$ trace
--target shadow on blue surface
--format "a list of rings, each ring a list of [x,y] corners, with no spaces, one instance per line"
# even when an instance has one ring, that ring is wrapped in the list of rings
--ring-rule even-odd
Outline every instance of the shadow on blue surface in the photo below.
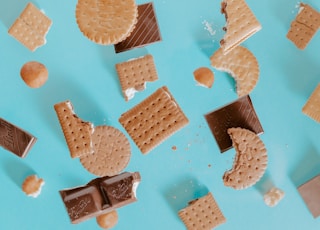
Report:
[[[268,171],[269,170],[267,170],[264,175],[259,182],[256,182],[258,183],[253,186],[259,191],[259,192],[262,196],[272,188],[274,187],[274,183],[273,182]]]
[[[26,6],[29,1],[25,0],[12,0],[8,1],[4,1],[1,3],[0,12],[0,19],[5,26],[9,29],[15,20],[17,18],[18,18],[21,13]],[[33,4],[37,5],[36,3]]]
[[[320,156],[315,147],[311,146],[309,150],[308,149],[299,162],[298,160],[299,163],[295,168],[294,172],[291,173],[291,179],[293,183],[296,187],[298,187],[312,178],[319,174],[320,174]]]
[[[31,168],[27,165],[20,160],[22,159],[9,159],[3,162],[2,161],[3,167],[1,168],[4,168],[6,174],[19,188],[20,189],[23,182],[27,176],[36,174],[36,172]]]
[[[197,199],[207,194],[209,191],[207,187],[199,182],[198,180],[194,178],[190,178],[189,180],[185,180],[180,183],[170,187],[164,194],[166,199],[170,206],[173,212],[176,214],[182,209],[186,207],[190,201]]]

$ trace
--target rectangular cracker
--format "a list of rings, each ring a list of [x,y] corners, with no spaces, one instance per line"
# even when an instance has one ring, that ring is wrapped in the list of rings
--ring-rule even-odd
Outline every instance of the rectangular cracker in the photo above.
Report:
[[[195,200],[191,201],[187,207],[179,211],[178,215],[184,223],[188,230],[207,230],[212,229],[226,222],[226,219],[221,211],[212,194],[210,191],[207,195]]]
[[[38,9],[31,3],[28,3],[26,7],[7,32],[15,38],[25,46],[32,51],[34,51],[39,47],[46,43],[45,37],[51,26],[52,22],[47,16]]]
[[[305,49],[308,44],[317,31],[320,25],[320,16],[319,12],[318,12],[310,6],[306,4],[301,3],[299,12],[296,17],[295,20],[291,22],[290,28],[286,36],[291,41],[296,45],[296,47],[302,50]]]
[[[302,112],[306,115],[318,122],[320,122],[320,84],[318,84],[318,85],[311,95],[302,109]]]
[[[143,101],[120,116],[119,121],[126,130],[143,154],[147,153],[172,135],[180,129],[189,123],[187,118],[171,94],[166,86],[160,88],[155,92]]]
[[[94,149],[92,145],[92,139],[91,137],[94,130],[93,124],[89,122],[85,122],[78,118],[74,112],[73,107],[70,101],[66,101],[54,105],[54,108],[58,117],[63,132],[72,158],[80,157],[80,156],[93,153]]]
[[[124,62],[116,64],[116,68],[125,100],[127,101],[133,98],[135,93],[136,92],[144,90],[146,87],[146,82],[150,82],[157,81],[158,77],[153,57],[152,55],[148,54],[148,55],[131,60]]]

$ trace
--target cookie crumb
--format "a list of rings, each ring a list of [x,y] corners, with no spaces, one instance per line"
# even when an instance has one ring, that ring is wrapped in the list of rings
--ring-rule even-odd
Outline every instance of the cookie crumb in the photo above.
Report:
[[[176,146],[172,146],[172,150],[176,151],[177,149],[177,147]]]
[[[37,177],[37,175],[29,175],[24,181],[22,185],[22,189],[26,194],[27,195],[35,198],[39,196],[41,192],[42,187],[45,183],[43,179]]]

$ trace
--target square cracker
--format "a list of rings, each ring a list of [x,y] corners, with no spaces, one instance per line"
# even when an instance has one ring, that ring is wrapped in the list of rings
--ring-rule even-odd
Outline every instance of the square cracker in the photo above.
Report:
[[[310,6],[306,4],[301,3],[300,6],[300,10],[295,19],[292,23],[291,22],[290,28],[287,34],[287,38],[293,42],[297,47],[298,48],[302,50],[305,49],[308,44],[317,31],[320,26],[320,16],[319,12],[318,12]]]
[[[116,64],[116,68],[120,82],[122,90],[124,96],[126,101],[130,100],[134,95],[135,92],[144,90],[146,82],[150,82],[157,81],[158,77],[152,54],[151,56],[149,53],[148,55],[138,58],[124,62]]]
[[[318,85],[311,95],[302,109],[302,112],[306,115],[318,122],[320,122],[320,84],[318,84]]]
[[[26,7],[10,28],[8,32],[11,35],[15,38],[25,46],[32,51],[34,51],[39,47],[46,43],[45,37],[50,28],[53,22],[43,13],[31,3],[28,3]]]
[[[160,88],[155,92],[143,101],[120,116],[119,121],[126,130],[143,154],[146,154],[170,136],[186,125],[187,125],[189,121],[175,100],[170,93],[167,87]]]
[[[208,193],[207,195],[195,200],[191,201],[187,207],[179,211],[178,215],[184,223],[188,230],[210,230],[215,227],[226,222],[226,218],[225,218],[213,197],[211,193]]]

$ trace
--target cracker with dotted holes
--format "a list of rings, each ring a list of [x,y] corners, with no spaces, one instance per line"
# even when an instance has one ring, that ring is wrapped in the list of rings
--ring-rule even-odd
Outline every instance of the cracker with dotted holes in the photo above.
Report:
[[[226,24],[225,28],[226,32],[223,38],[220,42],[221,47],[224,53],[227,53],[250,37],[263,28],[249,7],[244,0],[223,0],[221,4],[221,13],[225,14],[226,20]]]
[[[187,207],[179,211],[178,215],[184,223],[188,230],[210,230],[226,222],[226,219],[221,211],[212,194],[209,192],[208,194],[198,199],[191,201]]]
[[[320,25],[320,16],[319,12],[318,12],[310,6],[306,4],[301,3],[299,12],[296,17],[294,21],[292,21],[290,28],[286,36],[291,41],[296,45],[296,47],[302,50],[305,49],[317,31]]]
[[[260,70],[259,68],[259,64],[257,60],[253,54],[246,48],[241,46],[237,46],[231,51],[224,55],[222,48],[219,49],[210,57],[211,65],[218,70],[225,71],[231,75],[235,79],[236,83],[236,90],[239,97],[247,95],[254,89],[259,79]]]
[[[35,198],[39,196],[37,195],[40,195],[42,188],[45,183],[43,179],[37,177],[37,175],[31,175],[27,177],[26,178],[22,185],[22,189],[24,193],[28,196],[34,197]]]
[[[143,154],[147,153],[160,144],[169,137],[189,123],[189,121],[171,94],[166,86],[163,86],[143,101],[120,116],[119,121],[126,130]]]
[[[80,157],[80,161],[83,166],[90,172],[97,176],[103,177],[104,176],[113,176],[120,173],[127,165],[129,162],[131,154],[131,151],[129,142],[125,135],[119,130],[115,128],[108,126],[96,126],[94,132],[92,135],[92,142],[94,150],[93,154],[87,154]]]
[[[53,22],[42,12],[31,3],[28,3],[26,7],[7,32],[15,38],[25,46],[32,51],[34,51],[39,47],[45,44],[46,40],[45,38]]]
[[[127,38],[131,33],[135,27],[136,22],[137,24],[138,12],[138,7],[134,0],[120,0],[122,1],[114,0],[93,0],[89,1],[85,0],[79,0],[76,7],[76,20],[79,28],[82,33],[90,40],[96,43],[106,45],[115,44],[120,42]]]
[[[146,82],[152,82],[158,80],[158,77],[152,54],[151,56],[149,53],[148,55],[138,58],[124,62],[116,64],[116,68],[120,82],[122,90],[124,96],[126,101],[131,100],[134,96],[135,92],[142,91],[146,88]]]
[[[238,190],[247,188],[252,186],[258,182],[264,174],[266,170],[268,158],[266,149],[264,144],[257,134],[249,130],[237,127],[239,128],[229,128],[228,133],[232,140],[233,145],[236,151],[236,155],[234,161],[233,168],[230,170],[225,172],[223,176],[224,185]]]
[[[94,127],[92,123],[83,121],[74,113],[72,105],[70,101],[66,101],[54,105],[54,108],[58,117],[64,135],[72,158],[80,157],[80,156],[93,153],[92,139],[91,136],[94,130]]]
[[[302,109],[302,112],[306,115],[318,122],[320,122],[320,85],[319,83],[305,104]]]

